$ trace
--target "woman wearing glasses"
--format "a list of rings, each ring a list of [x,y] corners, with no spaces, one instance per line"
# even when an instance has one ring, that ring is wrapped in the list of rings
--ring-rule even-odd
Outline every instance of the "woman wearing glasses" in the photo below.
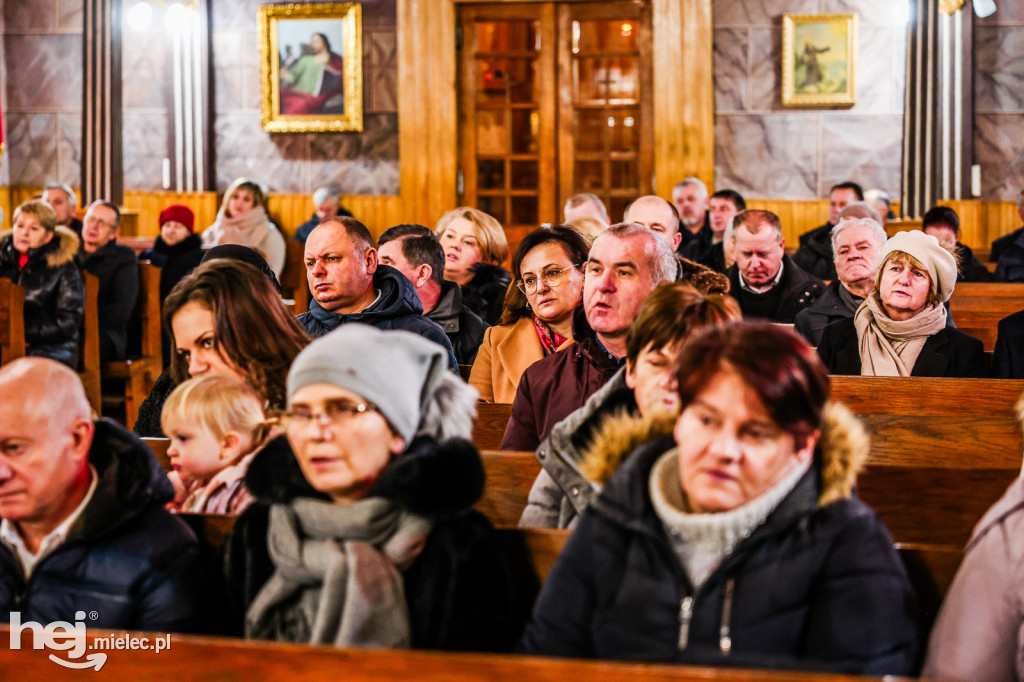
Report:
[[[582,236],[567,226],[537,229],[524,237],[513,256],[511,265],[516,286],[509,288],[500,322],[486,331],[470,376],[470,384],[479,391],[481,399],[489,402],[509,403],[513,401],[522,374],[530,365],[550,354],[571,340],[571,319],[573,310],[581,304],[583,285],[582,264],[586,261],[590,243]]]
[[[352,323],[312,342],[296,359],[288,375],[288,411],[284,428],[295,457],[282,457],[278,451],[256,455],[244,482],[257,501],[238,519],[228,543],[227,571],[236,602],[245,608],[245,635],[250,638],[335,645],[468,650],[498,650],[510,647],[510,594],[489,521],[471,509],[483,491],[484,473],[479,454],[468,441],[477,393],[449,371],[444,349],[414,334]]]

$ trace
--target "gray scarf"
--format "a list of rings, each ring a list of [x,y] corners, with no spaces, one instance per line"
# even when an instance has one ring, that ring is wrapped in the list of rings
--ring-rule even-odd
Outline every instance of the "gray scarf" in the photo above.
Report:
[[[432,525],[429,521],[405,511],[393,502],[382,498],[369,498],[345,506],[302,497],[289,504],[271,506],[267,542],[276,570],[247,610],[245,637],[348,646],[408,647],[412,639],[401,571],[408,567],[422,551]]]

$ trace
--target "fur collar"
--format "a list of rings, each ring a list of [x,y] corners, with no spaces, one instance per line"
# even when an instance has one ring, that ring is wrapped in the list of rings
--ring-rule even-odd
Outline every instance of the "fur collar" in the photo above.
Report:
[[[818,500],[819,507],[824,507],[838,500],[850,497],[858,474],[863,470],[870,452],[870,439],[862,424],[844,404],[829,401],[824,410],[822,431],[816,454],[821,480],[821,489]],[[672,415],[658,414],[651,418],[637,418],[621,412],[609,418],[595,431],[591,447],[585,454],[581,471],[589,480],[603,485],[620,466],[625,458],[642,444],[671,434],[676,420]]]
[[[452,517],[471,509],[484,493],[484,467],[477,449],[467,441],[454,439],[439,442],[431,438],[419,437],[400,455],[391,460],[368,495],[388,498],[412,513],[432,519]],[[270,442],[252,461],[245,477],[245,485],[253,496],[263,502],[274,504],[286,504],[298,497],[328,499],[326,495],[315,490],[304,477],[286,439],[282,436]]]
[[[680,275],[679,279],[690,284],[703,294],[717,293],[728,294],[730,290],[730,283],[728,277],[706,266],[677,255]]]
[[[79,237],[71,230],[62,226],[57,226],[53,239],[48,243],[31,252],[45,254],[47,268],[55,268],[73,262],[79,248]],[[0,243],[5,243],[13,234],[13,230],[0,231]]]

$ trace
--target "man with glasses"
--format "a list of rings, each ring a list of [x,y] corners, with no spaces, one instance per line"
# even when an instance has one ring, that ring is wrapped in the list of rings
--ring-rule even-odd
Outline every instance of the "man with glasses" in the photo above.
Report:
[[[461,290],[457,283],[444,280],[445,252],[432,231],[422,225],[404,224],[389,228],[378,238],[378,251],[381,263],[395,268],[411,282],[423,307],[424,315],[438,324],[449,338],[459,364],[470,365],[474,362],[488,324],[463,304]]]
[[[579,408],[619,370],[626,355],[626,335],[646,296],[658,285],[675,279],[677,271],[675,255],[668,242],[647,228],[637,224],[625,223],[611,227],[596,238],[586,262],[582,307],[573,314],[573,343],[528,367],[519,383],[510,418],[501,445],[502,450],[535,450],[554,425]]]
[[[134,250],[116,242],[122,217],[116,204],[103,200],[96,200],[89,207],[83,221],[81,246],[76,260],[81,268],[99,279],[98,310],[101,360],[105,362],[124,359],[127,348],[127,325],[134,307],[138,293],[138,266]]]

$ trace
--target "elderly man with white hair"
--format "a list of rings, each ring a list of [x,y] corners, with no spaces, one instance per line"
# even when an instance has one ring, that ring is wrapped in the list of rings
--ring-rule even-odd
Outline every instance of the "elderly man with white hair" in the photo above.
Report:
[[[315,211],[311,218],[297,228],[293,240],[304,244],[311,231],[321,223],[332,218],[338,217],[353,216],[350,212],[340,205],[340,193],[335,186],[323,186],[314,191],[312,200]]]
[[[817,346],[825,327],[841,319],[852,318],[857,309],[873,288],[882,248],[888,235],[878,222],[870,218],[841,220],[832,230],[831,239],[837,277],[828,284],[821,295],[812,305],[798,313],[795,319],[795,327],[812,345]]]

